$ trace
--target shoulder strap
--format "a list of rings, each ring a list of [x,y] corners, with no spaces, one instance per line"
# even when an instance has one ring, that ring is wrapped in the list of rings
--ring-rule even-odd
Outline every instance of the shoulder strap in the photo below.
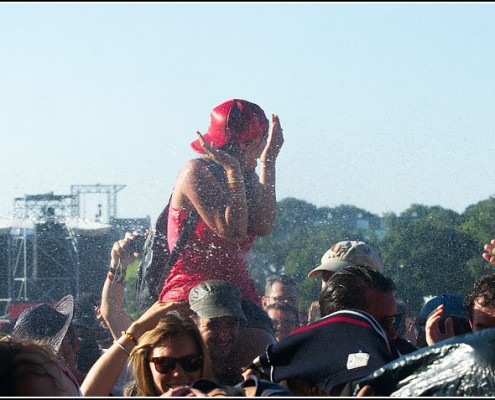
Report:
[[[166,265],[166,269],[174,265],[180,253],[184,247],[190,234],[192,230],[196,225],[199,218],[198,212],[194,209],[189,212],[188,217],[184,226],[180,233],[179,237],[174,247],[171,252],[170,257]]]
[[[227,181],[226,180],[225,170],[224,170],[223,166],[218,163],[212,159],[208,157],[200,157],[196,159],[201,162],[206,165],[206,166],[212,174],[216,177],[218,181],[223,182]]]
[[[194,209],[189,212],[189,213],[185,223],[180,233],[177,241],[170,253],[169,259],[163,267],[159,282],[164,282],[167,276],[170,272],[171,268],[175,263],[186,244],[189,236],[192,231],[196,225],[199,218],[198,212]],[[170,207],[171,201],[172,196],[171,196],[165,210],[163,212],[168,212]],[[160,226],[160,229],[164,230],[165,233],[168,228],[168,224],[164,226]],[[168,222],[168,214],[166,219]],[[158,222],[156,226],[158,228]]]

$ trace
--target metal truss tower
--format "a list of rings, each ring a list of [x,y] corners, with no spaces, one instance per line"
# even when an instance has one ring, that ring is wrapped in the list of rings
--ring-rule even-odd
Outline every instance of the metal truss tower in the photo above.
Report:
[[[54,195],[52,191],[50,193],[38,195],[27,195],[14,199],[14,216],[18,219],[29,219],[35,221],[42,221],[51,220],[55,218],[59,219],[63,219],[67,217],[77,217],[76,199],[71,195]]]
[[[71,193],[73,200],[72,206],[74,210],[76,210],[78,216],[82,215],[81,210],[81,195],[91,193],[97,194],[106,193],[107,197],[108,217],[108,222],[115,218],[117,213],[117,193],[125,187],[125,185],[103,185],[97,184],[95,185],[71,185]]]
[[[71,292],[78,295],[79,280],[77,239],[70,227],[65,224],[65,219],[77,216],[72,195],[55,195],[51,192],[46,194],[36,195],[27,195],[21,198],[14,198],[14,211],[15,221],[10,238],[8,274],[11,280],[9,287],[11,300],[18,301],[56,301],[60,293],[66,293]]]
[[[28,195],[14,199],[14,224],[12,233],[9,237],[7,270],[9,299],[0,299],[0,303],[9,303],[13,301],[56,301],[62,297],[61,293],[72,293],[78,297],[80,282],[80,261],[78,241],[81,240],[66,221],[71,218],[76,219],[81,217],[82,196],[87,193],[106,194],[109,220],[115,219],[117,215],[117,194],[126,185],[71,185],[71,195],[55,195],[51,192],[46,194]]]

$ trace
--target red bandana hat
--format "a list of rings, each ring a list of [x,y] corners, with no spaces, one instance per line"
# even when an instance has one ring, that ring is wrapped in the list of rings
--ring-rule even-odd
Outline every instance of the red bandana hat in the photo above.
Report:
[[[236,143],[248,141],[257,137],[260,137],[268,132],[269,124],[264,112],[258,105],[241,99],[231,99],[215,107],[210,114],[210,124],[207,132],[203,136],[207,143],[212,143],[218,148],[230,143]],[[191,143],[191,147],[198,153],[205,153],[200,144],[198,139]]]

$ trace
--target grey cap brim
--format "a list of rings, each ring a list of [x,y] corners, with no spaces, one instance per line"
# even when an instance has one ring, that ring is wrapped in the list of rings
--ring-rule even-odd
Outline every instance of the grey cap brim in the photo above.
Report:
[[[241,308],[234,310],[232,308],[220,307],[216,306],[214,307],[195,309],[192,306],[191,308],[197,315],[203,318],[215,318],[227,316],[228,317],[236,317],[245,320],[247,319]]]
[[[352,264],[346,261],[336,260],[332,260],[328,262],[323,264],[322,264],[314,269],[308,273],[308,278],[315,278],[319,276],[323,270],[324,271],[337,272],[351,265],[353,265]]]

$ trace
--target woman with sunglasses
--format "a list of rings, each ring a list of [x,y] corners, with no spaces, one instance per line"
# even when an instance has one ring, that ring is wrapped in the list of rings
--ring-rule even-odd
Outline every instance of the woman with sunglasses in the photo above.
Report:
[[[81,390],[84,396],[108,396],[128,362],[133,379],[123,392],[127,396],[174,396],[181,395],[198,378],[213,378],[209,355],[200,333],[194,321],[185,314],[190,312],[185,303],[175,302],[157,302],[125,331],[91,368],[81,386]]]
[[[189,235],[186,244],[172,268],[160,295],[160,301],[187,301],[190,289],[201,282],[212,279],[221,279],[235,284],[242,289],[243,309],[247,319],[241,326],[240,343],[250,343],[246,348],[239,346],[239,354],[243,356],[240,365],[246,365],[269,344],[275,342],[270,320],[261,307],[261,299],[247,268],[246,257],[255,237],[269,235],[276,217],[275,170],[276,160],[284,140],[279,117],[273,113],[271,119],[271,132],[269,132],[269,121],[259,106],[246,100],[234,99],[220,104],[211,111],[208,131],[204,135],[197,131],[197,140],[191,143],[192,149],[204,156],[187,161],[179,172],[171,199],[168,217],[168,248],[173,248],[190,212],[195,211],[199,214],[197,225]],[[258,159],[261,165],[257,174]]]

